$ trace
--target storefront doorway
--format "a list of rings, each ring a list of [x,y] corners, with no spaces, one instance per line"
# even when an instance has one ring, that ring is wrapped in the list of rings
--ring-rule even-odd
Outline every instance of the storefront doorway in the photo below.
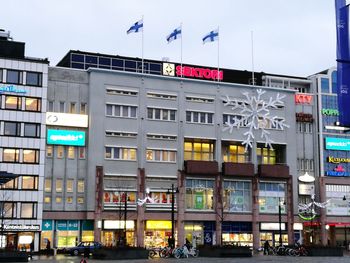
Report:
[[[148,220],[147,222],[146,220],[146,225],[144,239],[144,244],[146,248],[160,247],[164,247],[168,246],[168,240],[170,236],[171,238],[171,221],[152,220]],[[175,231],[175,242],[178,242],[177,241],[177,235]],[[176,247],[176,243],[175,244]]]

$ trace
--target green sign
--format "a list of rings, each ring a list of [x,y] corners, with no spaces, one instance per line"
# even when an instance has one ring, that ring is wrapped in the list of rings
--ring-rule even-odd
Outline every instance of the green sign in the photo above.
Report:
[[[332,116],[339,116],[339,111],[336,109],[322,109],[322,111],[321,111],[323,115]]]
[[[52,231],[53,229],[53,227],[52,220],[43,220],[42,223],[42,231]]]
[[[203,209],[204,207],[204,197],[203,192],[196,192],[195,195],[195,209]]]
[[[83,131],[62,130],[58,130],[48,129],[47,134],[47,144],[59,145],[80,146],[85,146],[85,132]]]

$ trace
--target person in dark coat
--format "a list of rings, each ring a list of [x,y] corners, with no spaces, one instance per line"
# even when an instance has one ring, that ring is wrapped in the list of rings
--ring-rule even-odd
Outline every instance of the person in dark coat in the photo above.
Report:
[[[264,244],[264,255],[268,255],[269,254],[269,250],[270,246],[268,241],[266,240]]]

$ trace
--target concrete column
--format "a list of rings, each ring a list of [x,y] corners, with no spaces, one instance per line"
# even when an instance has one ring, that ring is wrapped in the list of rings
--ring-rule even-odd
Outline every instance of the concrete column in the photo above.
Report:
[[[177,199],[177,209],[175,217],[176,221],[177,237],[177,245],[180,246],[184,245],[185,237],[184,225],[185,221],[185,197],[186,193],[185,186],[185,175],[183,171],[179,171],[178,174],[178,188],[179,192],[176,197]]]
[[[144,232],[145,220],[144,222],[145,207],[141,206],[137,206],[137,216],[135,233],[136,241],[136,245],[139,247],[144,247]],[[138,169],[138,175],[137,182],[139,197],[141,199],[146,197],[145,184],[145,170],[143,169]]]
[[[287,222],[288,244],[294,244],[294,220],[293,197],[293,181],[292,177],[287,180],[287,198],[286,202],[287,206]]]
[[[101,228],[98,228],[98,221],[101,221],[96,219],[94,222],[94,241],[97,242],[101,242]],[[101,223],[102,225],[102,220]]]
[[[216,177],[215,183],[216,185],[215,198],[214,200],[216,201],[214,205],[214,208],[216,212],[216,243],[217,245],[221,245],[222,241],[222,223],[224,220],[223,206],[222,195],[222,178],[219,173]]]
[[[326,227],[326,209],[322,209],[321,207],[320,212],[320,216],[321,238],[321,242],[323,245],[327,245],[328,241],[328,239]],[[319,177],[319,191],[320,201],[321,203],[326,201],[326,193],[325,184],[322,177]]]
[[[252,206],[253,218],[252,222],[253,240],[253,249],[258,249],[260,246],[260,235],[258,218],[259,216],[259,201],[258,203],[259,195],[259,182],[258,177],[254,177],[252,180]]]

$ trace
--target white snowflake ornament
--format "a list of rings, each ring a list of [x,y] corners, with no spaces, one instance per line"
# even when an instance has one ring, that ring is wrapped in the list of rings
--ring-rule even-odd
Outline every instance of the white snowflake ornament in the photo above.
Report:
[[[290,127],[285,123],[285,119],[277,116],[270,116],[270,109],[272,108],[276,109],[279,107],[284,106],[284,102],[282,101],[285,97],[285,95],[280,95],[278,92],[275,98],[270,97],[268,101],[262,99],[262,95],[267,92],[261,89],[256,90],[257,96],[252,96],[247,92],[242,92],[245,98],[239,100],[235,98],[233,99],[226,95],[223,99],[225,103],[224,106],[230,107],[232,112],[236,114],[225,123],[228,126],[223,129],[223,131],[229,130],[231,134],[235,128],[247,127],[248,131],[244,132],[245,139],[241,144],[244,145],[247,152],[248,147],[252,148],[252,145],[255,138],[254,135],[254,130],[260,130],[260,137],[265,141],[265,147],[268,146],[272,148],[273,141],[270,136],[270,132],[266,129],[272,128],[280,130],[283,130]]]

